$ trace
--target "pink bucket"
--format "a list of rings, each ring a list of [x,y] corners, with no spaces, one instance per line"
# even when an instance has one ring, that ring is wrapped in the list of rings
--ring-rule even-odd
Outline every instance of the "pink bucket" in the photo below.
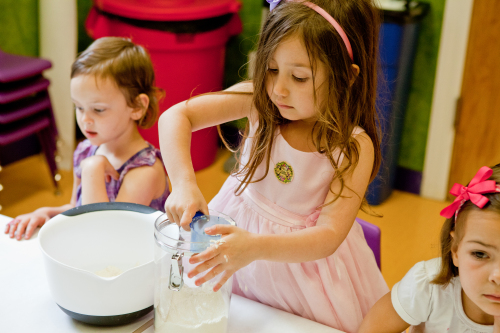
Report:
[[[223,81],[225,53],[226,44],[229,38],[240,33],[242,28],[241,22],[236,12],[240,6],[239,2],[232,0],[216,0],[218,12],[213,7],[210,13],[220,15],[233,13],[226,24],[211,31],[195,33],[178,33],[141,27],[132,23],[138,18],[144,19],[144,12],[153,11],[146,4],[156,4],[157,1],[145,1],[135,7],[136,11],[132,11],[129,3],[134,0],[112,2],[114,1],[95,1],[99,8],[108,10],[112,8],[115,12],[111,14],[106,13],[93,6],[86,21],[86,29],[90,36],[95,39],[106,36],[115,36],[131,38],[134,42],[143,46],[149,51],[155,71],[157,85],[165,90],[165,97],[160,104],[160,113],[175,104],[198,94],[221,90]],[[194,170],[199,170],[209,166],[214,162],[218,147],[218,135],[215,126],[192,133],[191,152]],[[161,13],[157,11],[156,20],[169,17],[171,21],[179,21],[175,18],[189,17],[194,20],[208,11],[200,11],[199,5],[197,9],[197,17],[187,15],[185,6],[180,14],[172,10]],[[159,148],[158,128],[156,123],[151,129],[141,130],[142,137],[155,146]],[[133,12],[135,17],[131,20],[127,19],[123,20],[118,16],[121,12],[125,14]],[[110,7],[111,4],[122,4],[123,8]],[[136,7],[145,4],[142,11]],[[193,0],[193,4],[203,0]],[[225,7],[221,5],[221,1],[225,3]],[[103,3],[108,3],[108,9]]]

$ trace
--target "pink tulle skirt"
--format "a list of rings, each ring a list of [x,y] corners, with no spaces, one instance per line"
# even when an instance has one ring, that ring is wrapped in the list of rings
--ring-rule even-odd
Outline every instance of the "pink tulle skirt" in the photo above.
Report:
[[[316,261],[297,263],[282,263],[266,261],[255,261],[235,273],[233,281],[233,292],[242,296],[332,327],[347,332],[357,332],[363,318],[378,299],[385,295],[389,290],[377,266],[373,253],[366,243],[361,226],[355,221],[353,226],[345,240],[333,255]],[[308,215],[297,215],[274,204],[257,192],[248,187],[240,196],[235,196],[234,191],[239,182],[230,176],[216,197],[210,202],[209,207],[232,217],[238,226],[252,233],[267,234],[283,234],[314,226],[319,213]]]

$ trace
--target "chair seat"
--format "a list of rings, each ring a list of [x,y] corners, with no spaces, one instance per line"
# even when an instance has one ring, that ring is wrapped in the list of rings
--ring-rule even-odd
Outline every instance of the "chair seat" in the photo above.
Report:
[[[371,249],[374,254],[379,270],[381,267],[381,231],[379,227],[370,223],[359,218],[356,218],[357,222],[361,225],[366,240],[368,245]]]
[[[5,105],[0,108],[0,124],[5,124],[10,123],[29,116],[44,110],[51,108],[51,103],[50,98],[46,92],[35,95],[33,98],[24,98],[18,101],[13,102]]]
[[[50,122],[49,118],[45,116],[41,116],[27,122],[23,122],[22,124],[18,124],[14,126],[9,126],[9,130],[1,131],[0,134],[0,146],[6,145],[19,140],[28,136],[36,133],[45,128],[50,126]]]
[[[25,79],[25,78],[37,75],[41,73],[52,66],[51,62],[47,60],[39,58],[18,55],[6,53],[0,50],[0,82],[5,83]]]
[[[29,96],[33,94],[47,89],[50,83],[50,81],[41,76],[39,76],[31,79],[18,81],[7,84],[0,84],[0,104],[6,104],[20,99]]]

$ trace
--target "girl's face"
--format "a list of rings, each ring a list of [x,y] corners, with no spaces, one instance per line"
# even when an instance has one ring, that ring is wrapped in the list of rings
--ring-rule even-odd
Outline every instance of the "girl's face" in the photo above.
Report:
[[[97,78],[93,75],[79,75],[71,79],[70,87],[72,100],[75,106],[77,122],[82,132],[89,141],[94,145],[99,145],[119,140],[124,137],[136,128],[135,120],[139,120],[142,114],[142,110],[133,108],[128,106],[124,95],[112,79],[108,78],[105,79]]]
[[[453,264],[458,267],[460,280],[463,290],[463,301],[465,313],[473,320],[479,323],[492,324],[493,320],[492,316],[500,316],[500,213],[486,210],[482,211],[472,210],[463,212],[467,216],[461,221],[465,222],[464,236],[456,249],[452,249]]]
[[[276,105],[281,115],[285,118],[292,121],[301,120],[308,121],[315,121],[317,118],[318,109],[317,105],[321,105],[322,99],[320,98],[326,94],[326,88],[324,83],[326,79],[325,70],[325,65],[318,61],[315,73],[315,85],[317,93],[317,100],[315,105],[314,97],[313,74],[306,48],[303,44],[302,39],[296,36],[293,36],[281,42],[278,46],[269,63],[266,78],[266,85],[267,93],[272,102]]]

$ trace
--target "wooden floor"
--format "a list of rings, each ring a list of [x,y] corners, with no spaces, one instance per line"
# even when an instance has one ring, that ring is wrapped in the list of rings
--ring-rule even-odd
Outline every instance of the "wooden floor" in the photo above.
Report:
[[[439,215],[440,210],[445,207],[447,203],[424,199],[416,195],[398,191],[394,191],[387,201],[378,206],[373,207],[374,211],[384,216],[379,218],[360,212],[358,216],[363,219],[380,227],[382,232],[382,273],[390,288],[417,262],[439,256],[439,231],[444,220]],[[0,173],[0,183],[4,186],[0,194],[0,204],[3,208],[0,213],[12,217],[32,211],[40,206],[57,206],[68,203],[71,197],[72,173],[61,171],[60,194],[56,196],[51,180],[49,170],[42,155],[36,155],[6,166]],[[211,166],[196,173],[197,181],[207,201],[214,197],[229,174],[223,172],[223,165],[229,156],[228,151],[220,150],[215,163]]]

